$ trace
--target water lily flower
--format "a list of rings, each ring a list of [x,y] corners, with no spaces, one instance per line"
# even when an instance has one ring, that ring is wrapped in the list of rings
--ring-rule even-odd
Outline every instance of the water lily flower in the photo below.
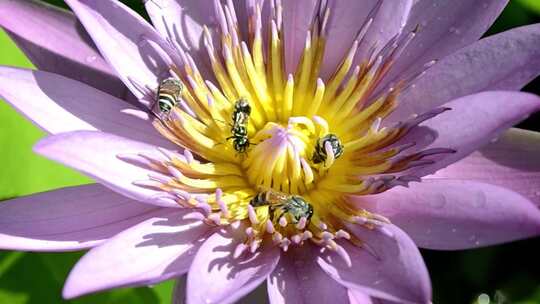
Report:
[[[517,91],[540,73],[540,24],[521,27],[477,41],[506,5],[506,0],[469,1],[393,0],[245,0],[148,0],[144,2],[153,26],[117,0],[65,0],[75,14],[27,0],[1,0],[0,23],[39,69],[0,67],[0,95],[33,122],[51,134],[36,145],[34,151],[95,178],[96,184],[61,189],[6,201],[0,205],[0,248],[33,251],[64,251],[90,249],[75,266],[66,281],[62,296],[70,298],[115,287],[147,285],[188,274],[185,284],[178,284],[174,300],[190,303],[234,303],[265,282],[270,303],[431,303],[430,277],[417,247],[445,250],[475,248],[539,235],[540,134],[509,128],[540,108],[540,97]]]

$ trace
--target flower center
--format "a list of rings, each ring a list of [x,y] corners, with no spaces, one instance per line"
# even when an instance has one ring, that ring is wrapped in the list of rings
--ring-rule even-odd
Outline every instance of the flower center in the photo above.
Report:
[[[171,66],[171,77],[163,80],[156,93],[149,94],[155,101],[154,112],[158,118],[154,122],[155,127],[166,137],[183,148],[183,154],[164,152],[165,159],[153,159],[154,168],[161,175],[152,177],[157,183],[153,185],[175,196],[181,206],[200,209],[202,220],[212,225],[227,225],[243,221],[249,225],[245,230],[246,241],[237,248],[237,255],[249,248],[253,253],[268,236],[285,250],[292,244],[301,244],[307,240],[340,252],[335,238],[345,238],[360,245],[347,231],[346,223],[362,225],[369,229],[383,229],[381,223],[388,221],[382,217],[357,208],[348,202],[348,196],[379,193],[397,185],[405,184],[416,177],[406,174],[410,168],[430,162],[421,159],[430,154],[452,152],[444,149],[403,153],[415,145],[400,142],[410,128],[439,113],[435,112],[419,116],[407,123],[381,128],[381,121],[395,108],[400,90],[407,85],[407,81],[374,94],[395,59],[415,34],[398,35],[385,46],[355,66],[357,49],[373,19],[368,20],[332,77],[325,81],[318,76],[324,55],[329,9],[321,10],[307,33],[303,54],[294,75],[285,76],[282,13],[281,6],[273,1],[267,44],[263,43],[261,8],[257,6],[248,11],[249,20],[248,43],[242,40],[234,8],[216,1],[216,13],[219,25],[217,33],[205,28],[205,44],[216,84],[202,76],[193,58],[173,43],[185,63]],[[221,47],[214,45],[212,34],[218,34]]]
[[[253,140],[256,144],[243,164],[250,184],[266,189],[274,189],[281,192],[301,195],[313,188],[316,177],[312,165],[312,158],[316,150],[315,146],[319,138],[325,136],[325,122],[322,126],[306,117],[291,117],[286,125],[269,122],[254,136]],[[315,121],[324,121],[322,118],[316,117]]]

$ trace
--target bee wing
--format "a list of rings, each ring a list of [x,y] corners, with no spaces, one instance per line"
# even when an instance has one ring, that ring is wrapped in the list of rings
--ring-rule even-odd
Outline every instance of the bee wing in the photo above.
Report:
[[[273,191],[269,191],[267,194],[267,201],[268,201],[273,204],[277,204],[284,203],[288,198],[289,197],[285,194],[279,192]]]

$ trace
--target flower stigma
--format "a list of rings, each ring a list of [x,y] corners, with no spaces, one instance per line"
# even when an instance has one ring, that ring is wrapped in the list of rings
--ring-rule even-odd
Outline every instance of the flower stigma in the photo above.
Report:
[[[386,218],[363,209],[350,202],[350,197],[375,194],[420,179],[407,172],[412,168],[433,163],[425,156],[454,152],[448,149],[410,150],[416,144],[402,141],[410,129],[448,109],[442,109],[414,117],[409,121],[390,126],[383,126],[383,121],[397,106],[399,94],[418,74],[382,89],[380,84],[395,60],[415,35],[416,31],[398,34],[380,49],[373,47],[367,57],[358,61],[358,49],[373,21],[373,16],[366,21],[335,72],[326,80],[319,76],[325,52],[330,8],[323,5],[319,9],[306,36],[303,52],[295,72],[287,75],[285,65],[283,10],[280,0],[272,0],[267,30],[263,29],[261,6],[248,8],[248,32],[241,31],[232,1],[225,4],[215,0],[217,32],[204,27],[204,41],[208,62],[197,62],[174,41],[168,41],[184,64],[171,64],[170,75],[163,77],[160,88],[145,93],[154,100],[155,126],[160,133],[180,147],[182,152],[161,150],[164,158],[150,158],[155,175],[151,176],[152,182],[138,183],[142,186],[157,188],[173,196],[180,206],[200,210],[200,219],[209,225],[224,226],[244,222],[245,239],[232,254],[237,257],[247,251],[256,252],[263,243],[272,243],[286,251],[289,247],[301,245],[308,241],[334,251],[347,260],[347,254],[335,240],[346,239],[358,246],[366,245],[347,229],[347,225],[356,225],[390,234],[385,228]],[[203,65],[211,68],[212,75],[205,78],[200,69]],[[171,88],[171,77],[179,84]]]

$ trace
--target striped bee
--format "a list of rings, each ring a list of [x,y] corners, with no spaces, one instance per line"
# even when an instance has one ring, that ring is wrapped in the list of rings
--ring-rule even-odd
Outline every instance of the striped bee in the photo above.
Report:
[[[332,148],[334,155],[335,159],[339,158],[344,152],[344,148],[341,142],[338,137],[334,134],[328,134],[318,139],[312,159],[315,164],[321,163],[326,161],[327,155],[325,147],[325,143],[329,142]]]
[[[274,217],[278,222],[281,217],[288,215],[288,220],[294,224],[297,224],[303,216],[309,221],[314,213],[313,208],[311,204],[306,201],[303,197],[295,195],[289,195],[279,192],[270,190],[266,191],[260,192],[250,200],[250,205],[254,207],[269,206],[270,220],[274,221]]]
[[[247,127],[250,113],[251,113],[251,107],[246,99],[242,98],[235,102],[234,109],[232,116],[231,135],[227,140],[232,139],[233,141],[233,146],[236,151],[240,153],[244,153],[251,144],[248,137]]]
[[[158,99],[157,104],[159,111],[162,115],[168,115],[173,108],[177,105],[181,95],[184,88],[182,83],[177,79],[172,77],[163,80],[160,84],[158,90],[157,97]]]
[[[241,98],[235,102],[234,109],[232,117],[233,121],[233,125],[247,125],[248,120],[249,116],[251,113],[251,107],[248,102],[245,98]]]

